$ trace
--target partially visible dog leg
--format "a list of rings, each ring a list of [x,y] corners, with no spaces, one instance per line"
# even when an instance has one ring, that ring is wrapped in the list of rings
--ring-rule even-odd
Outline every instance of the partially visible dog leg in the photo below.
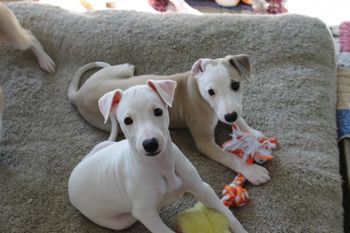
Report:
[[[39,41],[34,37],[30,31],[26,30],[22,27],[13,13],[4,5],[0,2],[0,38],[4,41],[12,45],[16,49],[24,50],[31,49],[37,58],[39,64],[42,69],[48,72],[55,72],[55,64],[49,56],[44,50]]]
[[[162,199],[163,194],[159,191],[162,190],[162,184],[159,184],[159,189],[150,191],[138,192],[140,188],[134,188],[129,190],[128,194],[132,204],[132,215],[142,223],[150,232],[155,233],[176,233],[167,226],[165,224],[160,217],[158,209],[159,207],[159,200]]]
[[[210,128],[210,124],[206,124],[209,128],[200,127],[201,131],[197,131],[197,127],[190,127],[191,133],[195,141],[195,145],[200,152],[206,155],[213,160],[216,161],[225,166],[228,167],[236,172],[240,172],[245,176],[248,181],[255,185],[259,185],[265,183],[270,180],[269,173],[267,169],[261,166],[254,164],[250,165],[245,162],[242,158],[233,155],[225,151],[216,144],[214,138],[214,126]]]
[[[118,79],[123,78],[129,78],[133,76],[134,76],[135,70],[135,66],[132,64],[126,63],[124,64],[123,64],[112,66],[116,68],[115,69],[114,72],[119,75],[117,75]]]
[[[154,206],[151,208],[145,204],[141,206],[137,205],[133,206],[132,212],[133,216],[146,226],[148,230],[149,230],[153,233],[175,233],[175,232],[168,228],[164,223],[160,217],[156,206]],[[143,201],[145,200],[150,201],[147,199],[143,199]]]
[[[219,212],[223,213],[229,221],[230,228],[233,232],[238,233],[247,233],[247,232],[239,221],[234,216],[228,208],[220,201],[215,192],[207,183],[203,182],[202,181],[201,187],[195,191],[194,195],[197,197],[198,201],[202,202],[204,206],[217,210]]]
[[[107,228],[113,229],[116,230],[122,230],[129,227],[138,221],[130,214],[124,214],[111,218],[97,218],[99,219],[89,218],[91,219],[96,223]]]
[[[254,164],[250,165],[246,163],[239,157],[231,154],[225,151],[221,148],[213,141],[197,141],[196,144],[197,149],[202,153],[206,155],[213,160],[218,162],[227,167],[235,171],[243,174],[248,181],[255,185],[260,185],[265,183],[270,180],[269,173],[267,169],[259,165]]]
[[[42,69],[50,73],[53,73],[55,70],[55,63],[48,54],[47,54],[42,46],[38,40],[32,35],[32,40],[30,48],[32,51],[36,56],[40,66]]]
[[[245,121],[244,119],[240,117],[236,122],[239,128],[244,132],[250,133],[251,134],[256,137],[264,136],[263,135],[263,133],[250,127]]]
[[[175,149],[179,155],[182,155],[177,157],[176,163],[175,168],[176,166],[176,173],[183,179],[185,189],[190,192],[194,194],[198,201],[202,202],[206,207],[214,209],[224,214],[229,221],[231,232],[240,233],[247,233],[247,232],[238,220],[229,209],[222,203],[218,197],[215,192],[207,183],[203,182],[197,171],[187,158],[182,153],[176,146]]]

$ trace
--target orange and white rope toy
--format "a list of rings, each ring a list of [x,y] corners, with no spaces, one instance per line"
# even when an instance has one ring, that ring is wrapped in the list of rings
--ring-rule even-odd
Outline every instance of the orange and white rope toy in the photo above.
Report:
[[[257,138],[251,134],[245,133],[240,130],[236,124],[232,124],[232,139],[226,142],[221,146],[224,150],[242,158],[249,164],[257,163],[262,164],[267,161],[272,160],[272,149],[275,149],[277,145],[277,140],[273,137],[266,137],[262,136]],[[224,186],[222,202],[227,206],[242,207],[247,203],[249,199],[249,195],[247,190],[242,186],[246,180],[244,176],[240,172],[230,184]]]

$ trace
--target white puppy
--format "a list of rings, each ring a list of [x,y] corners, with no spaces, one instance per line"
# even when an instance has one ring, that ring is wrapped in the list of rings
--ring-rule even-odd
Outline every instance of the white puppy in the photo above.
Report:
[[[0,2],[0,42],[3,41],[8,43],[12,45],[15,49],[24,50],[31,49],[37,58],[39,64],[42,69],[50,73],[55,71],[55,63],[45,51],[40,43],[34,36],[30,31],[24,29],[20,24],[15,16],[5,5]]]
[[[168,80],[155,81],[149,80],[146,85],[138,85],[123,91],[119,89],[109,92],[102,96],[99,101],[99,107],[106,121],[110,116],[117,118],[121,128],[127,139],[117,142],[106,141],[97,145],[74,169],[69,179],[68,188],[71,203],[84,215],[95,223],[108,228],[119,230],[127,228],[139,220],[153,233],[175,233],[161,221],[158,211],[161,207],[174,201],[185,192],[191,192],[206,206],[217,210],[224,214],[229,220],[231,230],[236,233],[246,232],[242,226],[229,209],[224,206],[210,186],[202,181],[196,169],[172,141],[168,130],[169,122],[169,116],[167,106],[171,106],[173,101],[176,82]]]

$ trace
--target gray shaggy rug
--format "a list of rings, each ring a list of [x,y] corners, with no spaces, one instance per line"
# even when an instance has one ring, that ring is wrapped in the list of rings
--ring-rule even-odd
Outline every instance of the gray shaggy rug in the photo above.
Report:
[[[112,232],[94,224],[80,214],[69,202],[67,192],[67,181],[72,169],[94,145],[107,138],[107,134],[93,127],[83,120],[67,98],[67,87],[75,71],[82,65],[91,61],[100,60],[115,64],[128,62],[135,65],[138,74],[170,74],[189,70],[195,60],[201,57],[222,57],[228,54],[246,53],[250,55],[253,63],[253,75],[250,82],[245,84],[244,107],[246,119],[253,127],[278,138],[280,145],[274,154],[274,160],[266,165],[272,176],[272,181],[259,187],[248,186],[252,198],[247,206],[233,210],[248,232],[297,232],[338,233],[343,232],[341,179],[339,173],[335,117],[336,88],[334,50],[331,37],[325,25],[316,19],[294,15],[266,16],[209,15],[203,17],[184,15],[154,15],[132,12],[105,11],[81,14],[73,13],[54,7],[27,3],[8,4],[25,27],[33,31],[57,64],[57,73],[49,75],[40,70],[34,56],[29,52],[14,51],[5,44],[0,44],[0,83],[3,87],[6,98],[4,117],[4,138],[1,143],[0,172],[0,232]],[[195,148],[188,130],[172,130],[173,140],[184,152],[198,169],[202,177],[220,194],[224,184],[229,182],[236,176],[233,172],[201,155]],[[162,219],[173,228],[176,214],[192,205],[195,201],[191,195],[186,195],[183,199],[162,210]],[[142,224],[137,223],[133,227],[120,232],[131,233],[148,232]],[[218,142],[228,137],[229,129],[222,126],[217,129]]]

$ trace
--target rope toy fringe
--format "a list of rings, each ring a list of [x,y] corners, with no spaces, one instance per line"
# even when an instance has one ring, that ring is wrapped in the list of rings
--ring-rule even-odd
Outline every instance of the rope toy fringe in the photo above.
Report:
[[[232,139],[226,142],[221,146],[224,150],[229,152],[244,159],[248,164],[252,164],[255,162],[261,164],[273,159],[272,153],[272,149],[275,149],[277,145],[277,139],[274,137],[266,137],[262,136],[257,138],[249,133],[245,133],[240,130],[236,124],[232,124]],[[237,207],[241,207],[245,205],[249,200],[249,193],[243,186],[246,180],[243,174],[239,173],[229,185],[224,186],[222,202],[228,207],[232,206]]]

